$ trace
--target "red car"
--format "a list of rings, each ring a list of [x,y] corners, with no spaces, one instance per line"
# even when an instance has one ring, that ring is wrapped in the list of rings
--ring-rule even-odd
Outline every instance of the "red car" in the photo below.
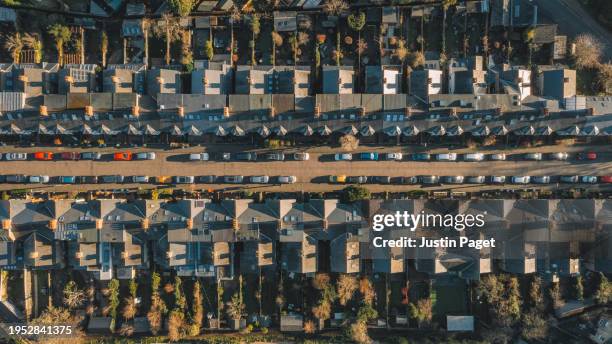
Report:
[[[601,177],[600,178],[600,183],[605,183],[609,184],[612,183],[612,176],[603,176]]]
[[[34,155],[34,159],[37,160],[44,161],[48,161],[53,160],[53,153],[49,152],[35,152]]]
[[[115,153],[113,157],[114,161],[131,161],[132,159],[132,153],[130,152],[122,152],[118,153]]]
[[[60,157],[61,157],[62,160],[79,160],[80,158],[80,154],[77,152],[63,152]]]
[[[596,160],[597,158],[597,154],[594,152],[583,152],[578,155],[578,159],[581,160]]]

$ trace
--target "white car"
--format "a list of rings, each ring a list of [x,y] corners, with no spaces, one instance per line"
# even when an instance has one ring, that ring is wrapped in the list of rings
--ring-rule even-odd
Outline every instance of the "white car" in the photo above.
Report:
[[[49,176],[29,176],[28,181],[28,182],[33,184],[38,183],[48,183],[50,178]]]
[[[436,156],[436,160],[441,161],[456,161],[457,157],[457,154],[455,153],[443,153],[441,154],[437,154]]]
[[[156,156],[157,155],[153,152],[143,152],[135,154],[135,160],[155,160]]]
[[[491,176],[490,179],[490,183],[493,184],[504,184],[506,180],[506,177],[504,176]]]
[[[208,161],[209,159],[209,154],[207,153],[193,153],[189,155],[189,160],[192,161]]]
[[[564,152],[557,152],[555,153],[551,153],[549,156],[551,160],[564,161],[568,159],[569,155],[568,153]]]
[[[269,181],[269,176],[264,175],[262,176],[253,176],[249,177],[249,179],[250,183],[257,184],[267,184]]]
[[[22,161],[23,160],[27,160],[27,154],[25,153],[6,153],[5,155],[5,159],[8,161],[14,161],[18,160]]]
[[[511,182],[514,184],[529,184],[530,182],[531,177],[529,176],[514,176],[511,178]]]
[[[484,154],[480,153],[469,153],[464,155],[464,161],[474,162],[479,161],[483,161],[484,159]]]
[[[496,153],[498,154],[493,154],[489,155],[490,160],[495,161],[505,161],[506,159],[506,154],[502,153]]]
[[[386,160],[388,160],[401,161],[403,158],[403,154],[401,153],[387,153],[385,156]]]
[[[337,161],[351,161],[352,159],[352,154],[350,153],[337,153],[334,158],[336,162]]]
[[[279,176],[278,179],[278,183],[283,184],[292,184],[297,182],[297,177],[295,176]]]

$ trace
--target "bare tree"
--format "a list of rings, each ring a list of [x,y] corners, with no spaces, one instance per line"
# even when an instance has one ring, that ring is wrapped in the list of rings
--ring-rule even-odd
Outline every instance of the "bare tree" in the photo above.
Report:
[[[602,52],[602,44],[597,39],[592,36],[588,34],[582,34],[577,36],[575,40],[575,46],[574,57],[577,68],[584,68],[588,69],[595,68],[599,65]]]
[[[179,23],[178,18],[174,17],[169,13],[165,13],[162,17],[156,24],[153,28],[153,32],[155,36],[164,38],[166,44],[165,59],[166,64],[169,66],[171,58],[171,43],[179,38],[181,30]]]
[[[347,275],[347,274],[343,274],[339,276],[337,285],[339,300],[340,304],[344,306],[351,300],[354,294],[357,290],[359,288],[359,284],[355,276]]]
[[[85,293],[79,289],[74,281],[69,281],[65,286],[63,291],[64,297],[64,303],[70,310],[75,309],[82,305],[85,300]]]
[[[349,7],[348,3],[344,0],[327,0],[323,5],[323,10],[326,14],[331,15],[339,15],[347,11],[348,11]]]

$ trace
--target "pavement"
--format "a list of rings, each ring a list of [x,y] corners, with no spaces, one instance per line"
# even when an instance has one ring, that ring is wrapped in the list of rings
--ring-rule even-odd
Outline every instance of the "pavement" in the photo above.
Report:
[[[587,33],[592,35],[604,44],[603,50],[604,56],[604,60],[608,61],[612,60],[612,33],[598,23],[582,6],[577,0],[535,0],[542,15],[552,21],[558,24],[559,31],[566,34],[571,38],[573,38],[580,34]]]
[[[297,177],[298,183],[291,185],[251,185],[211,184],[185,185],[180,187],[193,190],[239,190],[244,189],[254,191],[308,191],[321,192],[342,188],[342,185],[331,185],[327,183],[327,176],[332,175],[363,176],[389,176],[393,177],[423,175],[453,176],[502,175],[506,176],[519,175],[612,175],[612,151],[608,146],[550,146],[526,149],[504,150],[479,150],[486,153],[505,152],[510,160],[506,161],[461,162],[369,161],[333,161],[333,155],[338,149],[320,147],[307,150],[310,154],[310,161],[291,161],[225,162],[217,161],[195,162],[188,161],[188,153],[198,151],[203,151],[203,147],[168,151],[156,150],[156,160],[123,162],[99,161],[0,161],[0,174],[47,175],[51,176],[108,175],[118,174],[126,176],[137,175],[159,176],[238,175],[248,176],[255,175],[277,176],[282,175],[292,175]],[[32,188],[33,190],[62,191],[138,188],[153,188],[154,184],[117,185],[105,184],[83,185],[37,185],[1,184],[0,190]],[[519,161],[519,155],[528,152],[550,153],[556,151],[566,151],[573,155],[583,151],[598,151],[598,160],[590,162],[580,161],[572,157],[567,161]],[[367,185],[373,191],[404,191],[424,188],[419,185]],[[493,189],[499,189],[499,186],[467,185],[455,185],[451,189],[461,191],[471,191]],[[378,147],[376,148],[360,148],[359,151],[375,151],[380,152],[401,151],[406,154],[411,153],[408,147]],[[0,153],[17,150],[32,153],[35,148],[19,149],[2,146]],[[444,185],[425,188],[429,190],[448,190],[451,186]],[[67,151],[65,148],[45,148],[44,150],[56,152]],[[460,154],[470,151],[465,149],[451,151]],[[102,151],[109,155],[117,150],[107,149]],[[432,152],[448,152],[448,149],[436,149]],[[516,186],[503,186],[504,190]],[[143,151],[143,148],[131,151]],[[291,153],[296,149],[285,151]],[[70,151],[84,151],[76,149]],[[557,185],[550,185],[551,189]]]

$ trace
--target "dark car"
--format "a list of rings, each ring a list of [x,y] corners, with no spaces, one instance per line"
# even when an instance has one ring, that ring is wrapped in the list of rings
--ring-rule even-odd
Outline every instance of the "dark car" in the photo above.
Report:
[[[560,176],[559,178],[559,182],[564,183],[578,183],[579,177],[577,176],[570,176],[566,175],[564,176]]]
[[[392,179],[392,182],[396,184],[417,184],[418,182],[418,177],[414,176],[408,176],[406,177],[397,177]]]
[[[266,154],[266,158],[267,160],[276,161],[283,161],[285,160],[285,156],[283,153],[279,152],[274,152]]]
[[[225,176],[223,177],[223,181],[226,183],[233,183],[238,184],[243,182],[244,177],[240,175],[228,175],[230,176]]]
[[[462,176],[445,176],[441,178],[441,182],[445,184],[462,184],[464,181],[464,177]]]
[[[121,175],[106,175],[104,176],[100,176],[98,180],[99,180],[100,183],[105,183],[109,184],[116,183],[123,183],[125,178]]]
[[[465,182],[469,184],[483,184],[485,181],[485,176],[469,176],[465,178]]]
[[[427,153],[416,153],[412,155],[412,159],[415,161],[430,161],[431,159],[431,155]]]
[[[241,153],[237,153],[235,156],[236,160],[245,161],[256,161],[257,159],[257,155],[256,153],[248,152],[245,152]]]
[[[102,154],[97,152],[84,152],[80,154],[80,159],[83,160],[99,160],[102,158]]]
[[[18,174],[14,174],[16,175],[6,175],[4,179],[5,182],[8,183],[24,183],[27,181],[27,177],[24,175]]]
[[[347,183],[358,184],[362,184],[367,182],[368,180],[367,176],[348,176],[347,179]]]
[[[77,179],[77,183],[82,184],[97,184],[98,182],[98,177],[96,176],[78,176]]]
[[[369,180],[371,183],[384,184],[388,184],[391,182],[391,178],[388,176],[373,176],[369,178]]]
[[[215,183],[216,179],[216,176],[212,175],[205,175],[201,176],[197,176],[196,179],[196,183],[206,184],[210,184]]]
[[[359,158],[360,160],[369,161],[374,161],[378,160],[379,156],[378,153],[372,152],[364,152],[359,154]]]
[[[428,185],[437,184],[439,183],[439,177],[437,176],[430,176],[426,175],[428,176],[420,176],[418,177],[421,183],[424,184]]]
[[[80,154],[77,152],[62,152],[60,156],[61,160],[79,160],[80,158]]]
[[[193,184],[195,179],[193,176],[174,176],[172,179],[175,184]]]

